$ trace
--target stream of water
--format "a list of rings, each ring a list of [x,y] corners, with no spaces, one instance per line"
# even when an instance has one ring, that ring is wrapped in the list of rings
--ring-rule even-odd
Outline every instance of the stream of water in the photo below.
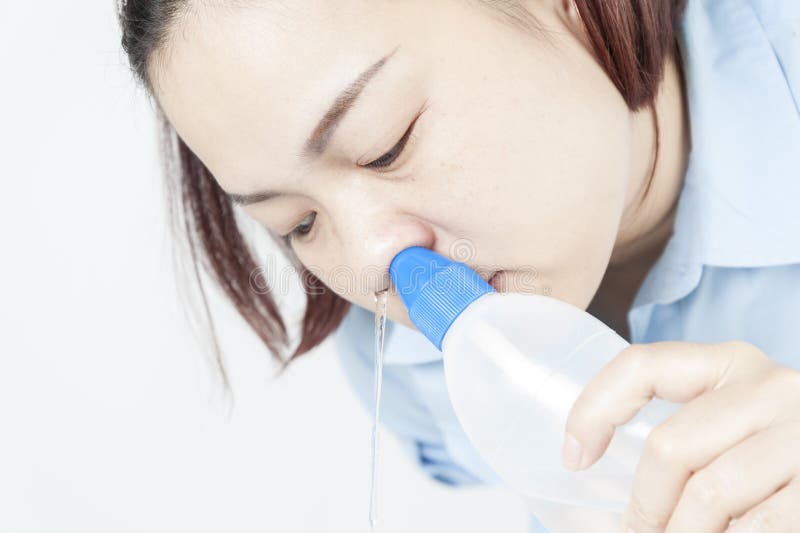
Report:
[[[369,515],[370,532],[375,533],[378,521],[376,504],[379,451],[379,433],[380,407],[383,367],[383,345],[386,321],[388,288],[373,294],[376,306],[375,314],[374,343],[374,413],[372,429],[371,452],[371,467]]]

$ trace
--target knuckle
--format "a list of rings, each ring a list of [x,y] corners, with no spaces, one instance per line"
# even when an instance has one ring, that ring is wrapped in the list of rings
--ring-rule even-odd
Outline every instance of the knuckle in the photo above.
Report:
[[[743,340],[735,339],[724,342],[724,343],[730,351],[745,353],[755,351],[758,349],[751,343]]]
[[[648,437],[645,444],[645,452],[660,463],[668,465],[679,465],[684,463],[683,450],[680,444],[681,440],[676,438],[668,426],[662,425],[654,428]]]
[[[775,513],[771,512],[771,510],[763,506],[759,506],[749,512],[746,518],[747,531],[762,533],[771,533],[785,530],[786,523],[780,523]]]
[[[741,340],[731,340],[723,343],[726,347],[728,352],[740,357],[744,357],[751,360],[766,361],[770,361],[768,357],[755,345],[747,341]]]
[[[754,400],[769,405],[775,406],[770,424],[781,421],[800,419],[797,414],[800,403],[800,372],[788,367],[776,366],[760,378],[754,389]]]
[[[645,365],[650,357],[652,357],[652,349],[646,344],[631,344],[618,354],[621,361],[631,372],[635,373]]]
[[[670,517],[670,513],[648,510],[641,500],[637,493],[632,493],[630,503],[630,513],[629,517],[635,531],[646,530],[656,530],[664,527],[667,523]]]
[[[776,387],[782,391],[786,391],[790,393],[794,393],[794,396],[800,395],[800,372],[792,368],[781,366],[777,366],[769,372],[766,381],[769,387]]]
[[[738,339],[726,341],[726,343],[730,351],[740,354],[750,356],[761,356],[762,352],[757,346],[750,342]]]
[[[734,381],[747,381],[756,376],[763,376],[776,366],[776,363],[759,348],[753,344],[742,340],[732,340],[719,343],[722,348],[721,354],[725,361],[725,368],[719,379]]]
[[[697,502],[700,506],[707,507],[718,507],[724,504],[730,491],[729,485],[725,477],[714,469],[708,468],[697,473],[688,480],[686,487],[686,492],[687,496]]]

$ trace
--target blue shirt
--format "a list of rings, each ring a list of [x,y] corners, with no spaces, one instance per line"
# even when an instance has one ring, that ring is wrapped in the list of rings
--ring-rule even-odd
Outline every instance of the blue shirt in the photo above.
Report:
[[[632,343],[668,340],[715,342],[737,339],[753,343],[778,363],[800,369],[800,3],[796,0],[689,0],[677,35],[684,66],[692,144],[672,236],[642,284],[627,315]],[[481,459],[460,428],[448,400],[440,353],[417,331],[389,321],[385,343],[382,415],[384,424],[404,442],[410,454],[429,475],[445,484],[498,483],[497,477]],[[334,337],[342,365],[358,396],[372,411],[373,345],[373,313],[353,305]],[[539,525],[534,524],[534,531],[546,531]]]

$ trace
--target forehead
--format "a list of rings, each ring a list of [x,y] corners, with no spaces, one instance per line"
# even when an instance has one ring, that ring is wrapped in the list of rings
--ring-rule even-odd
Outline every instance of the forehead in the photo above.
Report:
[[[262,185],[252,169],[288,169],[291,161],[296,161],[304,141],[338,93],[365,69],[399,42],[392,31],[392,15],[385,9],[372,8],[369,0],[338,0],[287,4],[267,2],[261,7],[238,8],[206,6],[187,17],[182,27],[173,32],[167,55],[155,64],[156,96],[167,117],[186,143],[220,181],[228,180],[236,190],[245,190]]]

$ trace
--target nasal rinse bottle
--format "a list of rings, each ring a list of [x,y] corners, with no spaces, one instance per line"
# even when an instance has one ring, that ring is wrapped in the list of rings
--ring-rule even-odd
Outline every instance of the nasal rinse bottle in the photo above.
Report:
[[[390,266],[390,278],[407,309],[411,321],[441,351],[449,398],[462,428],[484,460],[510,488],[523,497],[534,514],[551,533],[584,531],[617,533],[630,495],[635,468],[650,430],[676,411],[679,405],[656,398],[643,407],[634,419],[617,429],[603,457],[585,471],[572,472],[561,465],[561,447],[568,413],[586,383],[629,343],[595,317],[566,302],[540,294],[499,293],[464,263],[454,262],[424,247],[410,247],[396,254]]]

